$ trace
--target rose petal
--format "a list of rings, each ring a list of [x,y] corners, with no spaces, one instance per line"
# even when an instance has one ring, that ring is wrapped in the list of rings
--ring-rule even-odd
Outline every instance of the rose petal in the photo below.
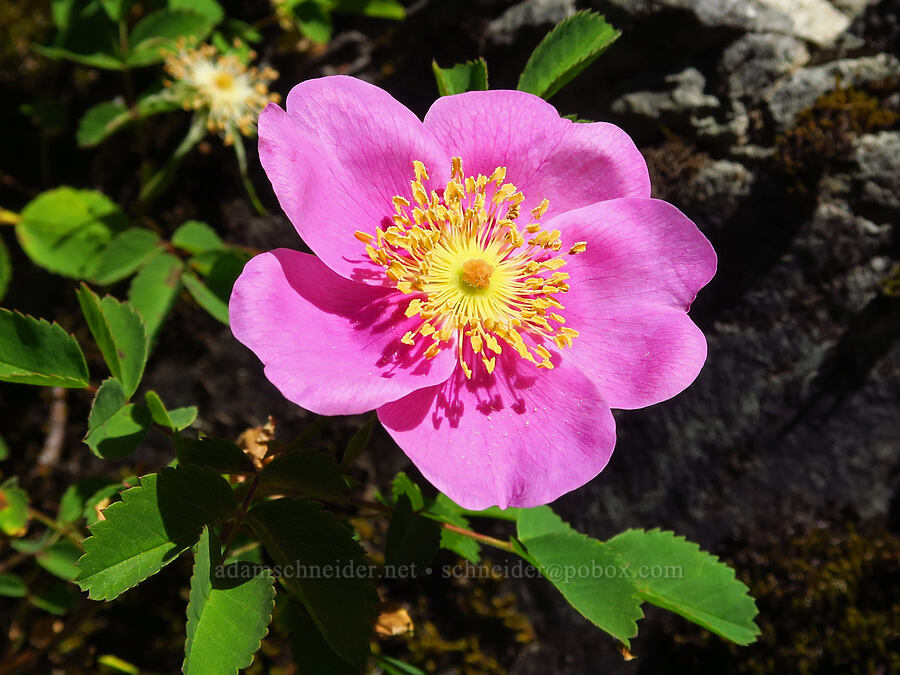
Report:
[[[442,143],[449,154],[462,157],[464,173],[489,175],[499,166],[507,167],[507,179],[524,193],[523,215],[546,197],[550,203],[549,216],[604,200],[623,197],[650,197],[650,184],[646,163],[632,141],[624,131],[609,123],[577,123],[561,118],[555,108],[536,96],[519,91],[484,91],[439,98],[428,111],[423,123]]]
[[[378,409],[379,420],[429,482],[463,507],[480,510],[492,505],[528,507],[547,503],[595,478],[608,462],[615,443],[615,425],[610,411],[594,386],[582,373],[570,368],[539,369],[507,350],[499,359],[493,378],[482,368],[477,368],[472,380],[466,380],[460,368],[447,383],[416,392]]]
[[[456,365],[455,349],[447,348],[430,361],[421,356],[425,344],[414,347],[401,344],[400,339],[416,322],[403,314],[409,298],[395,291],[349,281],[333,272],[314,256],[284,249],[257,255],[249,262],[235,284],[229,307],[231,329],[236,338],[252,350],[264,364],[266,377],[291,401],[318,414],[331,415],[361,413],[402,397],[417,389],[446,381]]]
[[[560,297],[567,326],[580,332],[571,347],[560,351],[560,358],[583,370],[596,384],[611,408],[641,408],[673,397],[692,383],[706,359],[707,349],[705,337],[685,313],[699,291],[715,274],[716,256],[709,242],[688,218],[667,202],[645,199],[626,199],[603,202],[559,216],[545,226],[561,230],[566,247],[577,241],[587,241],[586,251],[568,258],[563,271],[570,273],[570,291]]]
[[[302,82],[293,88],[287,98],[287,113],[273,103],[266,107],[259,119],[259,149],[261,162],[284,211],[308,246],[333,270],[349,279],[380,285],[389,284],[382,269],[372,264],[365,252],[365,246],[353,236],[356,230],[374,234],[376,226],[387,227],[394,212],[392,197],[398,195],[410,197],[410,181],[414,178],[413,161],[418,160],[445,178],[449,173],[449,158],[415,115],[380,88],[351,77],[335,76]]]

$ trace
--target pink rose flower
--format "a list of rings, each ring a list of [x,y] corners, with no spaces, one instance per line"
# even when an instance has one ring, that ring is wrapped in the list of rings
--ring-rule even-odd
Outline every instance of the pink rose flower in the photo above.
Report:
[[[262,360],[267,378],[293,403],[322,415],[356,414],[375,409],[382,424],[428,480],[464,508],[542,505],[586,483],[606,466],[615,445],[615,424],[610,408],[636,409],[674,397],[695,379],[707,356],[706,338],[685,313],[698,292],[714,275],[717,260],[711,245],[688,218],[667,202],[651,199],[647,165],[629,137],[613,124],[572,123],[541,99],[519,91],[472,92],[438,99],[422,121],[380,88],[342,75],[303,82],[289,92],[286,111],[270,103],[259,117],[259,156],[285,213],[316,256],[281,248],[251,259],[235,284],[230,303],[231,331]]]

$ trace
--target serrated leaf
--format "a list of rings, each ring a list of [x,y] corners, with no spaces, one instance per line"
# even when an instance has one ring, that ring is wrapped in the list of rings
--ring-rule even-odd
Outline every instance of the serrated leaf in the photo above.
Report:
[[[254,471],[253,463],[247,455],[235,444],[225,440],[214,438],[193,439],[187,438],[180,438],[177,447],[177,456],[180,463],[191,463],[208,467],[220,473],[249,473]]]
[[[397,499],[386,536],[385,553],[385,564],[396,568],[402,566],[409,566],[414,570],[423,571],[432,561],[440,546],[442,529],[436,521],[413,512],[409,497],[404,493]]]
[[[82,148],[94,147],[114,133],[130,120],[128,108],[123,104],[115,101],[101,102],[87,110],[80,120],[76,135],[77,144]]]
[[[247,520],[274,560],[286,569],[290,566],[294,578],[288,582],[333,650],[360,670],[364,668],[369,652],[369,642],[377,612],[378,595],[370,575],[371,564],[345,524],[316,504],[298,499],[286,498],[257,504],[248,512]]]
[[[160,9],[145,16],[132,30],[129,36],[129,43],[132,47],[132,51],[127,57],[128,66],[145,66],[164,61],[164,51],[174,49],[178,38],[196,38],[199,42],[206,38],[212,30],[214,23],[210,18],[198,12],[187,9]]]
[[[0,573],[0,596],[9,597],[24,597],[27,592],[27,587],[22,578],[14,574],[6,573]]]
[[[219,321],[226,325],[229,323],[228,304],[211,291],[196,275],[189,271],[183,275],[183,283],[190,293],[196,302],[212,316]]]
[[[185,653],[182,671],[185,675],[204,675],[208,673],[234,674],[250,665],[267,631],[274,605],[274,577],[269,569],[260,569],[251,564],[240,562],[221,567],[219,543],[208,527],[204,527],[195,554],[187,614]]]
[[[519,79],[518,89],[549,99],[596,59],[622,34],[608,23],[603,16],[591,11],[580,11],[562,21],[549,32],[531,55]]]
[[[527,551],[526,559],[533,563],[577,611],[597,626],[628,646],[629,640],[637,634],[637,620],[643,617],[635,583],[629,576],[619,573],[625,564],[616,553],[602,542],[577,532],[555,515],[549,507],[521,510],[517,523],[519,539]]]
[[[351,438],[343,454],[341,461],[341,466],[345,469],[349,468],[355,460],[365,449],[369,442],[377,417],[373,412],[363,425]]]
[[[347,490],[348,486],[341,469],[332,456],[321,452],[311,451],[298,451],[281,455],[265,466],[261,473],[260,490],[270,493],[289,491],[293,493],[298,492],[309,498],[331,499],[340,498]]]
[[[92,276],[94,282],[103,285],[108,285],[125,278],[133,273],[150,258],[162,252],[159,243],[159,237],[153,232],[144,228],[129,228],[116,236],[98,257],[97,264]]]
[[[441,492],[427,507],[425,513],[443,522],[467,529],[471,529],[469,521],[463,514],[463,509]],[[464,535],[445,528],[441,528],[441,535],[440,546],[445,549],[450,550],[475,564],[479,564],[481,548],[477,541]]]
[[[130,399],[139,386],[148,356],[148,340],[143,319],[131,305],[121,302],[110,296],[106,296],[101,300],[87,285],[83,284],[76,293],[88,326],[112,375],[121,383],[126,400]]]
[[[71,388],[83,388],[89,385],[89,376],[86,362],[75,338],[67,333],[58,325],[0,308],[0,380],[42,386],[57,386]]]
[[[35,554],[35,560],[40,566],[52,574],[66,581],[71,581],[78,574],[78,569],[75,564],[82,553],[81,549],[72,541],[67,538],[62,538]]]
[[[32,261],[52,272],[79,279],[91,278],[103,251],[115,234],[127,228],[128,222],[119,207],[99,192],[62,187],[42,193],[25,207],[16,226],[16,234],[23,249]]]
[[[392,503],[396,503],[400,496],[408,496],[413,511],[419,511],[423,509],[425,505],[425,501],[420,488],[403,472],[398,472],[392,483]]]
[[[0,237],[0,300],[2,300],[8,287],[12,274],[12,266],[8,250],[2,237]]]
[[[333,5],[333,11],[338,12],[359,14],[376,18],[381,18],[400,21],[404,19],[406,15],[406,10],[400,3],[395,0],[336,0]]]
[[[137,485],[139,481],[137,476],[129,476],[120,481],[107,483],[90,496],[85,502],[82,514],[88,526],[93,525],[99,518],[98,511],[106,507],[114,498],[118,498],[121,492]]]
[[[488,82],[487,65],[483,57],[478,59],[456,64],[450,68],[441,68],[436,61],[431,62],[440,97],[472,91],[483,91],[488,89]]]
[[[29,514],[29,500],[27,492],[16,485],[14,478],[0,485],[0,531],[11,537],[20,537],[26,534]]]
[[[668,531],[648,530],[628,530],[609,540],[606,545],[628,563],[630,572],[637,586],[640,597],[646,601],[674,612],[720,636],[742,645],[751,644],[761,632],[753,620],[758,611],[746,585],[736,579],[734,570],[723,563],[714,556],[700,549],[699,545]]]
[[[94,399],[88,421],[88,432],[83,440],[95,454],[104,459],[122,459],[131,454],[146,434],[152,424],[152,417],[147,406],[126,403],[125,393],[120,382],[112,376],[102,383]]]
[[[75,582],[95,600],[112,599],[157,572],[199,540],[201,526],[218,522],[236,510],[237,506],[232,490],[226,481],[214,472],[191,465],[181,465],[141,477],[139,486],[121,492],[122,499],[104,510],[105,520],[99,520],[90,527],[91,536],[84,540],[85,555],[77,562],[80,571]]]
[[[155,257],[149,261],[133,279],[129,291],[128,300],[138,311],[144,319],[150,341],[153,341],[182,288],[181,280],[183,265],[179,259],[169,254],[164,254]]]
[[[217,233],[208,224],[195,220],[191,220],[184,223],[176,229],[171,238],[171,243],[176,247],[193,254],[203,253],[220,249],[225,245]]]
[[[177,432],[189,427],[196,419],[198,412],[197,408],[193,406],[182,407],[168,410],[156,392],[151,390],[145,394],[145,399],[149,408],[154,422]]]

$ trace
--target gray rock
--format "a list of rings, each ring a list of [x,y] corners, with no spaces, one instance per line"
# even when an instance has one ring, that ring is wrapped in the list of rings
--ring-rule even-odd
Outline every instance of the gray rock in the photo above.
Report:
[[[690,180],[689,188],[695,204],[698,222],[702,227],[721,226],[733,217],[743,200],[750,195],[755,181],[755,175],[741,163],[727,160],[720,160],[703,165]]]
[[[575,13],[575,0],[525,0],[512,6],[488,25],[485,34],[488,40],[499,45],[507,45],[512,44],[518,31],[526,27],[553,25]]]
[[[693,12],[705,26],[735,28],[753,32],[773,32],[797,37],[826,47],[850,26],[850,18],[825,0],[608,0],[611,4],[638,17],[650,15],[667,8],[681,9]]]
[[[742,145],[747,142],[750,119],[745,106],[739,101],[733,100],[731,109],[727,112],[722,120],[712,115],[704,117],[692,116],[690,121],[698,137],[706,143],[729,149],[737,145]]]
[[[684,71],[665,77],[666,83],[672,85],[671,90],[662,92],[644,91],[627,93],[612,103],[612,110],[619,114],[630,114],[655,119],[665,114],[681,115],[714,110],[721,106],[716,96],[704,94],[705,77],[696,68],[688,68]]]
[[[856,142],[855,159],[858,169],[855,176],[859,182],[862,200],[868,204],[885,209],[895,214],[900,214],[900,132],[893,131],[863,136]]]
[[[809,61],[809,51],[801,40],[790,36],[767,33],[750,33],[738,39],[725,50],[721,59],[719,69],[727,82],[730,95],[735,98],[744,98],[754,101],[760,100],[775,83]]]
[[[818,66],[798,70],[780,83],[772,90],[769,102],[769,109],[779,131],[785,130],[793,125],[800,111],[814,103],[818,97],[834,89],[838,80],[845,86],[850,85],[854,86],[900,74],[900,61],[893,55],[885,53],[876,56],[840,60]]]

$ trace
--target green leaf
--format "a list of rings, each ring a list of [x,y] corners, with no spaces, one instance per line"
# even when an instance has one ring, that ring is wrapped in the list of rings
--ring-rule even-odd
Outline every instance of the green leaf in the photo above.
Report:
[[[24,597],[27,592],[27,587],[24,581],[18,575],[7,573],[0,573],[0,596],[11,597]]]
[[[0,461],[3,461],[9,458],[9,449],[7,444],[4,439],[0,436]]]
[[[531,55],[519,79],[518,88],[548,100],[589,65],[622,34],[609,24],[602,15],[589,11],[580,11],[561,22],[548,33]]]
[[[139,480],[137,476],[130,476],[120,481],[108,483],[99,489],[86,500],[82,514],[88,526],[92,525],[99,520],[98,509],[106,500],[110,501],[106,503],[107,507],[111,501],[116,501],[121,492],[138,484]]]
[[[406,15],[406,10],[400,3],[395,0],[336,0],[333,5],[333,11],[338,12],[359,14],[376,18],[381,18],[395,20],[399,21],[404,19]]]
[[[413,512],[409,497],[404,494],[397,499],[386,536],[385,555],[385,564],[396,568],[402,566],[410,566],[415,572],[422,572],[432,561],[440,546],[442,529],[436,521]]]
[[[0,485],[0,531],[11,537],[22,537],[27,530],[29,511],[29,498],[25,490],[17,486],[14,478]]]
[[[469,521],[463,514],[463,509],[441,492],[427,507],[425,513],[442,522],[448,523],[466,529],[471,529]],[[475,564],[480,563],[480,545],[472,538],[445,528],[441,528],[441,535],[440,546],[445,549],[450,550]]]
[[[333,499],[341,497],[348,487],[341,468],[331,455],[314,451],[298,451],[281,455],[265,466],[262,471],[260,489],[269,493],[286,492],[298,492],[307,497],[315,499]]]
[[[493,518],[512,522],[516,522],[522,509],[515,507],[510,507],[506,509],[501,509],[495,505],[486,509],[477,511],[466,509],[462,509],[462,513],[468,517],[478,517]]]
[[[333,29],[331,18],[328,12],[318,0],[291,0],[286,4],[300,32],[312,41],[322,44],[329,42],[331,38]]]
[[[225,566],[220,565],[220,548],[215,536],[211,535],[209,527],[204,527],[195,554],[187,614],[185,653],[182,671],[185,675],[214,673],[226,675],[250,666],[270,623],[275,597],[274,578],[270,569],[260,570],[252,564],[240,562]]]
[[[129,228],[116,236],[98,257],[97,264],[92,277],[95,282],[102,285],[107,285],[125,278],[133,273],[152,256],[159,254],[162,250],[159,244],[159,237],[153,232],[144,228]]]
[[[62,187],[42,193],[25,207],[15,230],[20,244],[32,261],[52,272],[79,279],[91,278],[98,263],[100,254],[114,236],[128,226],[125,216],[115,204],[99,192]]]
[[[89,375],[84,357],[76,340],[58,325],[0,308],[0,380],[42,386],[57,386],[71,388],[83,388],[89,385]]]
[[[177,456],[179,463],[190,463],[208,467],[219,473],[249,473],[254,471],[254,465],[248,456],[235,444],[225,440],[214,438],[193,439],[187,438],[180,438],[177,445]]]
[[[365,449],[370,440],[373,428],[377,419],[377,415],[372,413],[362,427],[356,432],[350,440],[343,454],[341,462],[341,466],[345,469],[349,468],[355,460]]]
[[[71,581],[78,573],[78,569],[75,564],[82,552],[70,539],[64,537],[35,554],[36,563],[52,574],[66,581]]]
[[[12,273],[12,266],[7,247],[1,236],[0,238],[0,300],[2,300],[8,287]]]
[[[198,540],[202,526],[220,521],[236,510],[237,506],[232,490],[226,481],[212,471],[191,465],[181,465],[141,477],[140,486],[121,492],[122,501],[114,503],[104,510],[105,519],[90,525],[91,536],[84,541],[85,554],[78,562],[80,573],[76,581],[95,601],[112,599],[160,570]]]
[[[189,427],[197,417],[198,409],[193,406],[177,408],[170,411],[167,410],[161,399],[156,392],[151,390],[145,393],[145,399],[149,408],[154,422],[177,432]]]
[[[88,326],[112,375],[121,383],[126,400],[130,399],[139,386],[148,356],[148,340],[143,320],[136,310],[129,304],[120,302],[111,296],[105,296],[102,300],[84,283],[76,293]]]
[[[403,472],[399,472],[395,477],[392,483],[392,502],[396,503],[401,495],[408,496],[413,511],[419,511],[423,509],[425,505],[424,498],[420,488]]]
[[[71,50],[62,47],[48,46],[35,44],[31,46],[36,52],[48,58],[55,60],[70,60],[89,67],[99,68],[109,70],[121,70],[125,64],[117,57],[113,54],[108,52],[100,51],[89,53],[83,53]]]
[[[155,338],[181,290],[181,280],[183,265],[179,259],[169,254],[162,254],[150,260],[133,279],[128,296],[129,303],[133,305],[143,317],[151,343]]]
[[[75,607],[79,599],[78,591],[72,584],[54,579],[50,584],[42,584],[28,596],[28,600],[35,606],[49,613],[60,616],[65,615]]]
[[[194,220],[190,220],[178,227],[172,235],[171,242],[174,246],[193,254],[197,254],[221,249],[225,244],[217,233],[208,224]]]
[[[298,499],[285,498],[257,504],[248,513],[247,520],[273,559],[285,569],[291,568],[293,578],[288,582],[333,650],[361,671],[365,666],[379,599],[372,578],[372,567],[346,525],[316,504]]]
[[[286,602],[280,616],[284,631],[290,635],[291,650],[294,662],[300,668],[299,673],[327,673],[331,675],[358,675],[359,671],[335,653],[307,613],[303,609],[292,602]]]
[[[214,23],[206,16],[198,12],[186,9],[160,9],[145,16],[132,30],[129,36],[129,43],[133,48],[127,59],[128,66],[145,66],[164,61],[164,50],[174,50],[177,38],[196,38],[199,42],[206,38],[212,30]]]
[[[229,323],[228,304],[211,291],[196,275],[189,271],[184,274],[182,279],[185,286],[198,304],[216,319],[226,325]]]
[[[440,96],[452,95],[472,91],[483,91],[488,89],[487,65],[483,57],[475,60],[457,64],[449,68],[440,68],[436,61],[431,62]]]
[[[674,612],[720,636],[742,645],[751,644],[761,632],[753,620],[758,611],[746,585],[736,579],[734,570],[692,542],[671,532],[655,529],[650,531],[628,530],[609,540],[606,545],[628,563],[628,569],[637,586],[640,597],[648,602]]]
[[[126,18],[132,4],[133,0],[100,0],[103,7],[110,19],[114,22],[118,22]]]
[[[127,122],[129,118],[128,108],[124,104],[114,101],[100,103],[87,110],[80,120],[76,135],[77,144],[82,148],[94,147],[111,135]]]
[[[56,520],[61,525],[72,523],[83,517],[84,510],[89,499],[99,490],[111,485],[119,487],[119,483],[110,483],[109,478],[102,476],[91,476],[80,480],[67,488],[61,497],[59,509]]]
[[[152,424],[152,417],[148,407],[138,404],[126,404],[125,393],[120,382],[115,377],[104,380],[96,394],[88,421],[88,432],[83,440],[97,456],[106,459],[122,459],[131,454],[146,434]]]
[[[392,657],[382,655],[376,657],[376,661],[386,675],[425,675],[425,672],[409,664]]]
[[[202,15],[213,25],[220,23],[225,18],[225,12],[220,3],[216,0],[168,0],[168,5],[170,9],[177,10],[191,10]]]
[[[532,509],[522,509],[518,521],[518,537],[527,550],[526,559],[536,565],[544,577],[548,579],[575,609],[593,623],[628,646],[630,638],[637,634],[636,621],[643,617],[635,583],[628,575],[620,573],[625,564],[614,551],[603,543],[577,532],[556,516],[548,506]]]

